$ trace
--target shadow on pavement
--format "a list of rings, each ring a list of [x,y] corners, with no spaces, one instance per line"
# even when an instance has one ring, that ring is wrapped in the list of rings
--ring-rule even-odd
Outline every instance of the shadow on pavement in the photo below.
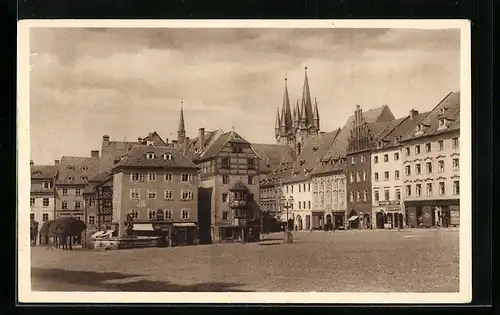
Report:
[[[137,274],[126,274],[114,272],[73,271],[75,270],[54,269],[32,268],[31,272],[32,286],[40,291],[69,291],[65,287],[71,285],[71,291],[88,291],[90,286],[94,291],[157,292],[255,292],[250,290],[235,289],[235,287],[241,286],[241,284],[218,282],[201,283],[189,285],[176,284],[164,281],[140,280],[125,282],[121,282],[110,283],[105,281],[121,280],[144,276]],[[73,289],[75,285],[85,286],[85,289],[77,290]]]

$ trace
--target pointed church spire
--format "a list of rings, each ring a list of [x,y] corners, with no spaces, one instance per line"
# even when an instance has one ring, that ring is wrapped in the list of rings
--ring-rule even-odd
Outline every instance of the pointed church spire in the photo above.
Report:
[[[281,134],[282,136],[286,134],[287,130],[286,129],[286,111],[285,107],[282,107],[281,118],[280,116],[281,128]]]
[[[311,97],[309,83],[308,84],[307,65],[305,68],[304,84],[303,88],[302,101],[303,106],[305,106],[306,122],[307,126],[313,123],[313,113]]]
[[[291,113],[289,95],[287,85],[287,79],[285,76],[285,87],[282,106],[284,110],[286,116],[282,116],[281,119],[284,120],[285,126],[285,132],[287,133],[291,131],[292,131],[292,117]],[[283,120],[282,123],[283,125]]]
[[[319,131],[320,127],[319,120],[319,113],[317,104],[317,100],[315,97],[315,100],[313,112],[313,124],[315,128]]]
[[[185,139],[185,133],[186,135],[184,118],[183,109],[183,102],[181,99],[181,106],[179,123],[178,130],[178,141],[179,143],[183,143]]]
[[[276,117],[275,126],[275,137],[278,137],[280,132],[281,121],[280,118],[279,107],[277,107]]]
[[[297,99],[295,109],[296,115],[295,119],[296,125],[296,127],[297,129],[301,120],[300,110],[299,103],[299,99]]]

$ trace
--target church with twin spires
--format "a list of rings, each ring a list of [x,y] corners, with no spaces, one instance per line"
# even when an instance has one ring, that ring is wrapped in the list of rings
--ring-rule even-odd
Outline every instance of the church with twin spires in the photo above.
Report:
[[[295,152],[296,156],[299,155],[307,139],[312,136],[320,134],[320,123],[318,107],[316,98],[312,101],[308,79],[307,70],[305,66],[305,74],[302,95],[301,99],[297,99],[295,104],[290,104],[290,99],[287,86],[287,78],[285,78],[285,87],[282,106],[277,108],[275,127],[275,137],[278,144],[285,144],[291,147]]]

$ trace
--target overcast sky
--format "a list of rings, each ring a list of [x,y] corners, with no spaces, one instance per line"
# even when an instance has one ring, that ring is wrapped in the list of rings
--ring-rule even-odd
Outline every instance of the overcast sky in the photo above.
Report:
[[[284,76],[288,77],[289,92],[292,101],[301,96],[305,65],[307,65],[312,96],[318,99],[322,131],[330,131],[343,125],[358,103],[365,110],[387,103],[396,117],[404,116],[410,109],[429,110],[450,92],[459,90],[460,39],[458,30],[348,29],[214,29],[32,28],[30,36],[31,68],[31,158],[38,164],[50,163],[64,155],[89,156],[91,150],[100,149],[103,134],[108,134],[114,140],[134,141],[155,130],[164,138],[176,138],[181,98],[183,99],[187,132],[188,137],[196,137],[199,128],[231,130],[232,126],[248,141],[273,144],[276,107],[281,105],[284,87]]]

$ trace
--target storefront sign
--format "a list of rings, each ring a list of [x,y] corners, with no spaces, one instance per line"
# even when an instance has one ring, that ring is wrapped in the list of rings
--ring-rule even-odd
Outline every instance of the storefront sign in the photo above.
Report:
[[[379,206],[400,206],[400,201],[398,200],[394,201],[392,200],[390,201],[379,201]]]

